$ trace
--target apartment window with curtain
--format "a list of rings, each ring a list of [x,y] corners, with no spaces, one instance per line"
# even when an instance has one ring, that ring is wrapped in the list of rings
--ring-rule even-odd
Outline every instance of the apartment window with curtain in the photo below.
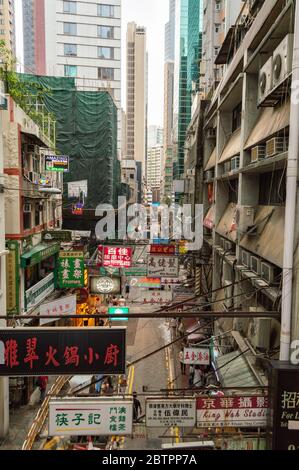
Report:
[[[64,68],[64,76],[67,77],[76,77],[77,75],[77,66],[73,65],[65,65]]]
[[[64,34],[69,35],[73,35],[73,36],[77,35],[77,24],[75,23],[64,22],[63,25],[63,30]]]
[[[114,30],[113,26],[98,26],[98,37],[102,38],[103,39],[113,39],[114,37]]]
[[[98,58],[103,59],[114,59],[114,48],[112,47],[98,47]]]
[[[98,70],[98,78],[104,80],[114,80],[114,70],[113,68],[103,67],[99,67]]]
[[[77,6],[75,1],[68,1],[64,0],[63,3],[63,12],[66,13],[72,14],[76,14],[77,10]]]
[[[64,55],[67,56],[77,56],[77,45],[73,44],[64,44]]]
[[[101,4],[99,5],[98,6],[98,16],[111,18],[115,16],[114,7],[113,5]]]

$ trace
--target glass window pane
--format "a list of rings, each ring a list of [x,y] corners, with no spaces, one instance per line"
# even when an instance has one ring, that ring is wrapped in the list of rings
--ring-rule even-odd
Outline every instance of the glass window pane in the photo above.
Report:
[[[102,59],[113,59],[114,57],[114,49],[111,47],[98,47],[98,57]]]
[[[99,68],[98,69],[98,77],[99,79],[108,80],[114,80],[114,70],[113,68],[109,68],[101,67]]]
[[[75,14],[76,12],[76,2],[72,1],[68,1],[64,0],[63,5],[63,12],[66,13]]]
[[[77,66],[73,65],[65,65],[64,68],[64,73],[66,77],[76,77],[77,75]]]
[[[63,22],[64,34],[72,35],[76,35],[77,33],[77,24],[75,23],[69,23],[65,22],[64,24]]]
[[[64,55],[69,56],[77,56],[77,45],[73,44],[64,44]]]
[[[114,17],[114,6],[110,5],[101,4],[99,5],[98,6],[98,16],[107,17]]]
[[[113,27],[111,26],[98,26],[98,36],[104,39],[113,39]]]

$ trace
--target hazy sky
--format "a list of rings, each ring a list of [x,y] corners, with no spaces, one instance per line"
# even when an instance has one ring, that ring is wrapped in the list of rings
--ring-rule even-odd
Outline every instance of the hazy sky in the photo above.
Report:
[[[123,87],[122,94],[122,103],[125,108],[125,83],[126,53],[125,49],[127,22],[134,21],[140,26],[145,26],[147,29],[147,48],[149,56],[149,91],[148,95],[149,103],[148,120],[149,124],[163,125],[164,73],[164,30],[165,24],[168,20],[169,4],[169,0],[122,0],[122,41],[123,46],[122,53],[122,83]],[[16,16],[17,44],[17,56],[22,63],[22,17],[21,10],[22,0],[15,0]]]

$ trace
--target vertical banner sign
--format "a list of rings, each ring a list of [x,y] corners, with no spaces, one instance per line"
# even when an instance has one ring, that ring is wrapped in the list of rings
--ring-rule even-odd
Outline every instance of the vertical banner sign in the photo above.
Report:
[[[271,365],[270,386],[270,409],[268,427],[268,448],[275,450],[299,450],[299,367],[285,362],[272,361]]]
[[[7,249],[10,251],[6,258],[6,270],[7,272],[6,281],[7,310],[8,314],[19,314],[19,258],[19,246],[17,241],[7,241]]]
[[[0,330],[0,349],[4,350],[4,360],[0,361],[0,376],[29,376],[52,375],[85,375],[102,374],[107,375],[124,374],[126,370],[126,329],[120,327],[111,329],[101,328],[8,328]]]
[[[103,267],[115,267],[124,268],[131,267],[132,257],[132,248],[125,247],[121,247],[103,246]]]
[[[70,288],[84,288],[84,257],[83,252],[60,252],[59,257],[59,269],[58,274],[59,282],[59,286],[61,289]]]
[[[49,407],[49,436],[77,436],[128,435],[132,434],[133,414],[133,404],[132,400],[127,400],[107,398],[91,398],[85,399],[79,398],[61,399],[50,400]]]

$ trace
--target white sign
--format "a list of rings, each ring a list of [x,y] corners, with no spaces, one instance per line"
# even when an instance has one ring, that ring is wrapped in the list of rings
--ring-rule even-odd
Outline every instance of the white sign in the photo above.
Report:
[[[167,278],[163,277],[162,279],[161,277],[161,285],[167,285],[165,286],[174,285],[179,285],[181,284],[181,280],[178,278]]]
[[[135,287],[130,287],[129,300],[134,302],[138,302],[148,304],[166,304],[172,301],[173,297],[172,291],[151,290]]]
[[[39,282],[25,292],[26,306],[27,310],[36,306],[51,293],[55,290],[54,281],[54,273],[51,273]]]
[[[163,427],[167,428],[173,426],[190,427],[194,427],[196,422],[196,399],[183,400],[161,399],[146,399],[146,427]]]
[[[208,348],[184,348],[184,354],[183,363],[187,365],[209,365],[210,363],[210,353]]]
[[[80,193],[83,192],[84,196],[87,197],[88,193],[88,182],[87,180],[84,180],[80,181],[72,182],[68,183],[68,196],[69,198],[74,197],[78,198],[80,197]]]
[[[133,400],[124,400],[120,398],[110,399],[112,398],[88,398],[84,399],[80,398],[67,398],[50,400],[49,405],[49,436],[89,436],[112,435],[129,435],[132,433],[133,413]]]
[[[96,294],[116,294],[120,293],[120,278],[98,277],[91,277],[90,285],[90,289],[91,293]]]
[[[76,315],[76,295],[72,295],[74,296],[69,296],[60,298],[52,302],[46,303],[40,306],[40,311],[39,309],[40,316],[67,315]],[[54,319],[40,319],[40,326],[55,321]]]
[[[179,269],[179,258],[177,257],[162,256],[148,255],[148,275],[154,277],[177,277]]]

